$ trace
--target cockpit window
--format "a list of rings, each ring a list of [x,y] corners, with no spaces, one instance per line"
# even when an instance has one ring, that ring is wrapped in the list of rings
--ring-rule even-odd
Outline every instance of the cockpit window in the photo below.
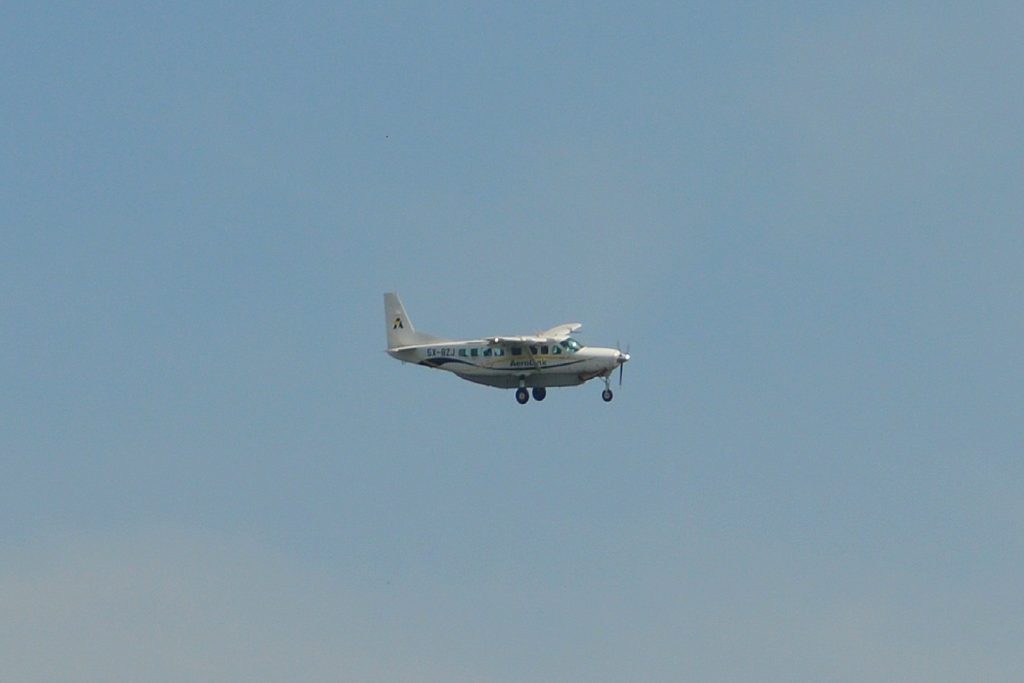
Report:
[[[559,343],[568,352],[573,353],[577,351],[583,347],[579,342],[572,338],[569,338]]]

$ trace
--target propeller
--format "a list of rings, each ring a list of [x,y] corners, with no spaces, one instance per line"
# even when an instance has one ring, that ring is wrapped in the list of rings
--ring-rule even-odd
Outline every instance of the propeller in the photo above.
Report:
[[[619,386],[622,386],[624,367],[625,363],[630,359],[629,346],[627,346],[627,350],[624,356],[620,350],[619,353],[618,362],[619,366]],[[619,349],[621,346],[617,340],[616,348]]]

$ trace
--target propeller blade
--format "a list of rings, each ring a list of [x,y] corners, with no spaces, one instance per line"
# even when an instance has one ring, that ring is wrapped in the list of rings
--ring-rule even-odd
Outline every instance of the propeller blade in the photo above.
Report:
[[[630,358],[629,349],[631,345],[627,344],[627,349],[625,355],[625,359],[619,362],[619,370],[620,368],[619,377],[619,386],[622,385],[625,360],[628,360]]]

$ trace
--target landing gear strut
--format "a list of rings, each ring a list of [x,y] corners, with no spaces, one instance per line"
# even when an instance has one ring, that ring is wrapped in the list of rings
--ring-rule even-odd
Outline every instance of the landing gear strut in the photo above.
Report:
[[[522,405],[526,404],[529,399],[529,393],[525,386],[525,376],[519,376],[518,381],[518,388],[515,395],[518,403]]]
[[[604,377],[605,387],[601,394],[602,398],[605,402],[610,402],[613,398],[613,393],[610,388],[610,376]]]

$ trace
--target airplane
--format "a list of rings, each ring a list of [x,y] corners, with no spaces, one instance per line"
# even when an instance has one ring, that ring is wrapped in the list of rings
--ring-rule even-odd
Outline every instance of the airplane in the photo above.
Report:
[[[415,329],[397,293],[384,293],[388,354],[401,361],[448,371],[468,381],[500,388],[516,388],[515,397],[519,404],[527,404],[531,394],[536,401],[545,400],[547,387],[575,386],[596,378],[603,379],[605,386],[601,398],[607,403],[614,397],[609,382],[613,371],[617,366],[621,385],[624,364],[630,360],[630,355],[617,349],[585,346],[570,335],[582,328],[580,323],[565,323],[534,335],[518,336],[500,336],[463,340],[450,340],[420,332]]]

